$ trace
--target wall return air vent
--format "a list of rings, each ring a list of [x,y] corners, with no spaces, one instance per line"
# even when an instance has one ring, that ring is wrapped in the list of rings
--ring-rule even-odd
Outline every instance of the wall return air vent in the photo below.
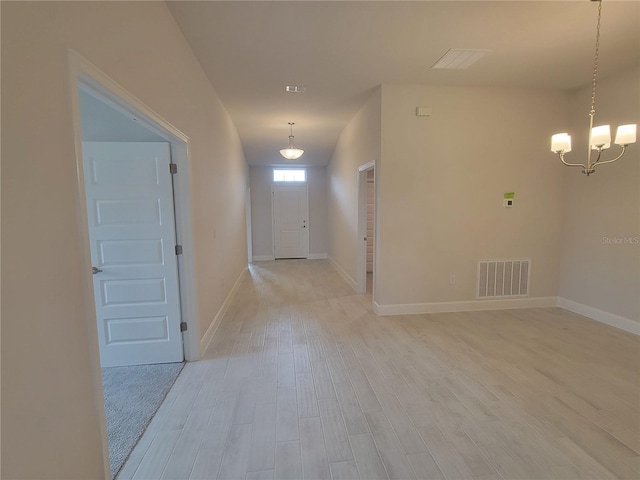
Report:
[[[502,259],[498,260],[482,260],[478,262],[477,298],[482,299],[512,297],[521,297],[529,295],[530,273],[530,259]]]

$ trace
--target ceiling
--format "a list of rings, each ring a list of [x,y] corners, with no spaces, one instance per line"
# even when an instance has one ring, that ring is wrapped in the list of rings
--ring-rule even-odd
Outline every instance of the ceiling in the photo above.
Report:
[[[171,12],[238,129],[248,163],[252,165],[282,165],[286,162],[277,152],[287,144],[289,132],[288,122],[294,122],[295,145],[306,151],[296,165],[320,166],[328,163],[341,131],[376,87],[384,83],[517,87],[570,90],[590,84],[594,49],[597,3],[586,0],[572,1],[449,1],[327,1],[189,1],[167,2]],[[603,4],[599,79],[640,64],[640,2],[605,0]],[[450,48],[491,50],[490,54],[466,70],[435,70],[429,68]],[[285,84],[306,85],[306,94],[285,93]]]

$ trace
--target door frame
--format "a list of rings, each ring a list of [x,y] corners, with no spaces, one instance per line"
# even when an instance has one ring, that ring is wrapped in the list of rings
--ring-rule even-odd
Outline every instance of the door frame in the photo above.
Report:
[[[180,131],[144,104],[115,81],[75,51],[69,49],[67,53],[69,98],[72,118],[76,164],[78,231],[81,241],[79,261],[83,274],[85,309],[89,339],[89,348],[95,401],[100,423],[105,473],[105,478],[110,478],[106,425],[97,326],[95,302],[91,269],[90,239],[85,194],[81,124],[78,93],[80,89],[94,96],[112,108],[132,118],[145,127],[170,143],[172,162],[178,165],[178,174],[173,177],[176,241],[183,246],[183,254],[178,257],[178,278],[180,286],[181,319],[188,322],[188,330],[183,333],[183,350],[186,361],[197,361],[200,356],[200,349],[194,259],[190,194],[191,190],[189,148],[189,137]]]
[[[310,241],[310,230],[311,228],[309,218],[309,192],[308,183],[304,182],[281,182],[277,183],[273,182],[271,186],[271,206],[272,220],[271,224],[272,230],[272,245],[273,259],[276,260],[276,251],[275,240],[276,236],[275,227],[274,187],[305,187],[306,193],[305,211],[306,223],[306,257],[303,257],[309,259]]]
[[[368,171],[373,170],[375,176],[375,160],[358,167],[357,182],[358,190],[357,239],[356,238],[357,255],[356,293],[366,293],[367,289],[366,281],[367,277],[366,253],[367,245],[366,239],[367,233],[367,177]],[[375,287],[376,278],[378,223],[378,208],[375,207],[374,220],[374,250],[373,273],[373,283]],[[374,203],[377,207],[377,198],[378,184],[377,177],[374,181]],[[372,298],[375,294],[375,289],[372,289]]]

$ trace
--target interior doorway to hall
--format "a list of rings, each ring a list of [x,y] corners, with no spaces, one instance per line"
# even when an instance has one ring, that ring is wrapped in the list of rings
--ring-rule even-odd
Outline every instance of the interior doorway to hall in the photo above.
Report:
[[[376,229],[376,203],[375,162],[373,161],[358,167],[358,207],[357,250],[357,292],[374,294],[375,275]]]
[[[375,219],[375,174],[374,169],[367,170],[367,183],[366,187],[367,191],[366,208],[366,214],[367,218],[366,223],[366,293],[372,294],[373,290],[374,247],[375,237],[374,233]]]
[[[182,327],[183,318],[194,318],[195,299],[189,286],[193,284],[193,267],[191,231],[188,139],[88,62],[72,52],[69,63],[71,96],[77,157],[78,195],[85,200],[79,213],[87,248],[80,254],[93,287],[86,290],[87,305],[96,306],[87,318],[91,340],[89,347],[96,362],[92,366],[94,394],[104,400],[99,410],[105,459],[105,477],[114,478],[181,370],[184,358],[195,359],[199,341],[196,322],[191,322],[191,332]],[[185,253],[180,256],[176,245],[183,246]]]
[[[82,154],[84,183],[93,277],[99,351],[111,479],[115,477],[182,369],[184,360],[177,262],[172,246],[176,243],[174,195],[170,170],[172,143],[120,111],[97,91],[83,85],[78,90],[78,102],[82,135]],[[158,281],[162,283],[161,298],[154,297],[158,290],[149,287]],[[145,208],[147,204],[153,204],[155,208]]]

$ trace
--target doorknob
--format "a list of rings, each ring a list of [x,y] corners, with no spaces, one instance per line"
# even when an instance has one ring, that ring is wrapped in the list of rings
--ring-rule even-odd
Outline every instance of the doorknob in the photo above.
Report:
[[[97,267],[92,267],[92,274],[94,274],[94,275],[98,273],[103,272],[103,270]]]

